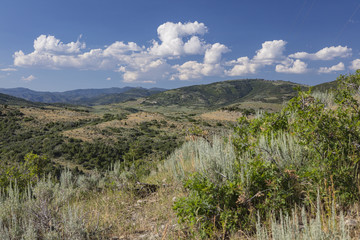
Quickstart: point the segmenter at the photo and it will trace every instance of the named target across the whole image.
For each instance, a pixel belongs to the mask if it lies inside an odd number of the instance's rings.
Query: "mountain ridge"
[[[0,88],[0,93],[24,99],[32,102],[53,103],[63,103],[93,105],[97,105],[97,100],[101,99],[101,96],[107,96],[112,93],[115,99],[116,94],[123,94],[123,96],[116,96],[122,100],[126,100],[132,97],[127,97],[127,95],[133,96],[135,91],[139,94],[134,94],[138,97],[145,97],[150,95],[161,91],[165,91],[165,89],[157,88],[152,88],[148,89],[140,87],[126,87],[120,88],[116,87],[99,89],[78,89],[61,92],[37,91],[26,88],[19,87],[21,88]],[[110,99],[105,104],[113,103]],[[131,94],[125,94],[129,92]]]
[[[304,90],[309,89],[309,86],[288,81],[280,80],[268,80],[256,78],[254,79],[241,79],[222,81],[206,84],[202,84],[183,87],[168,90],[160,88],[127,87],[119,88],[115,87],[99,89],[78,89],[61,92],[46,92],[36,91],[25,88],[9,88],[11,89],[0,88],[0,93],[24,99],[32,102],[51,103],[70,104],[91,106],[98,105],[103,105],[123,102],[140,98],[146,98],[141,104],[160,106],[172,106],[170,105],[216,108],[248,101],[252,102],[281,103],[290,99],[295,96],[297,91],[295,88],[299,87]],[[314,85],[312,90],[321,91],[326,91],[332,88],[336,87],[336,81]]]
[[[287,81],[277,80],[251,79],[239,79],[217,82],[204,85],[196,85],[173,89],[152,95],[145,100],[143,104],[161,105],[162,106],[178,105],[183,106],[192,105],[200,107],[213,107],[215,108],[246,101],[253,101],[281,103],[295,96],[297,91],[293,88],[298,87],[305,89],[309,88],[308,86]]]

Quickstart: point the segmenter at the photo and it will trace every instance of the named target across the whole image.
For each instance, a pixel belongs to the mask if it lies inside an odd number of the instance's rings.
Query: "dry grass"
[[[92,217],[91,223],[97,225],[104,230],[104,239],[184,239],[176,218],[172,206],[176,198],[184,196],[183,190],[177,183],[173,183],[172,180],[168,180],[170,176],[163,172],[143,180],[147,182],[157,182],[159,188],[156,192],[152,193],[145,197],[136,196],[136,192],[124,191],[109,191],[98,194],[82,204]],[[159,179],[166,176],[168,176],[160,181]]]
[[[125,127],[123,123],[121,121],[117,120],[113,120],[106,122],[102,123],[92,126],[87,126],[65,131],[62,134],[65,136],[70,137],[76,139],[80,139],[83,141],[92,142],[99,139],[106,141],[112,141],[116,140],[116,135],[112,134],[111,136],[105,135],[104,135],[102,131],[107,129],[108,128],[116,128]]]
[[[100,129],[95,126],[85,126],[87,127],[83,127],[71,130],[65,131],[62,134],[67,137],[77,139],[88,142],[92,142],[95,140],[101,139],[103,140],[108,139],[106,140],[114,139],[114,136],[105,136],[102,134]]]
[[[66,131],[63,132],[63,135],[69,137],[84,140],[82,141],[92,142],[99,139],[106,141],[112,141],[116,140],[116,135],[112,134],[111,136],[103,134],[103,130],[110,128],[132,128],[136,127],[139,123],[154,120],[162,121],[164,118],[162,115],[158,114],[143,112],[135,113],[127,116],[127,119],[121,120],[114,120],[105,122],[92,126],[87,126],[79,128]]]
[[[212,111],[214,112],[209,112],[201,114],[199,117],[204,120],[209,120],[222,121],[226,121],[237,122],[235,121],[243,115],[239,112],[225,111]]]
[[[248,101],[250,102],[243,102],[238,105],[241,108],[247,109],[248,108],[258,109],[262,109],[265,111],[274,112],[279,111],[283,108],[283,104],[276,103],[272,103],[256,102],[252,102]]]
[[[126,117],[128,118],[121,121],[122,125],[122,127],[126,127],[131,128],[142,122],[145,122],[155,120],[160,121],[165,119],[163,115],[157,113],[143,112],[139,112],[137,113],[131,114]],[[125,124],[126,122],[126,126]]]
[[[57,122],[55,121],[68,122],[72,122],[85,119],[92,119],[96,118],[90,113],[83,112],[79,112],[62,109],[49,109],[29,108],[21,108],[20,111],[27,116],[35,118],[35,119],[44,123]]]
[[[63,132],[63,135],[69,137],[89,142],[93,142],[95,140],[109,141],[111,142],[116,140],[116,134],[112,133],[111,135],[106,134],[102,131],[112,128],[136,128],[140,123],[149,121],[154,120],[160,121],[165,119],[161,114],[142,112],[138,112],[140,113],[136,113],[128,115],[126,119],[120,120],[114,120],[101,123],[95,125],[87,126],[82,127],[66,131]]]

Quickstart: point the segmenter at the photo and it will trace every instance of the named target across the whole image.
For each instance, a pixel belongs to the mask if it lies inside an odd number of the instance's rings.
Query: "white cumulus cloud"
[[[226,75],[231,76],[239,76],[249,74],[253,74],[257,73],[259,69],[265,66],[275,64],[273,63],[278,63],[284,60],[286,58],[283,54],[287,42],[283,40],[275,40],[271,41],[266,41],[262,44],[262,48],[256,51],[256,55],[251,59],[247,57],[241,57],[236,60],[228,61],[226,65],[233,66],[231,69],[226,71]]]
[[[118,58],[125,54],[131,53],[133,52],[137,52],[142,50],[142,48],[135,43],[134,42],[130,42],[126,44],[125,43],[120,41],[116,41],[105,49],[103,52],[104,57],[113,57]]]
[[[133,82],[141,80],[148,82],[154,82],[158,79],[166,78],[174,74],[174,69],[166,62],[173,57],[178,57],[182,55],[206,55],[207,61],[218,61],[222,53],[229,50],[222,44],[212,45],[207,43],[198,37],[207,32],[207,28],[203,23],[195,22],[185,23],[176,23],[168,22],[163,24],[158,27],[158,35],[160,43],[154,40],[148,49],[133,42],[124,43],[126,42],[117,41],[103,48],[91,49],[86,50],[86,45],[78,40],[76,42],[64,43],[54,36],[48,35],[41,35],[34,40],[34,51],[27,54],[20,50],[14,53],[14,65],[20,67],[34,67],[55,69],[70,68],[74,68],[86,70],[111,70],[121,73],[125,82]],[[208,67],[207,73],[214,72],[214,67]]]
[[[233,65],[233,68],[230,70],[226,71],[226,75],[231,76],[239,76],[248,74],[252,74],[256,73],[258,69],[261,66],[257,63],[255,63],[252,61],[247,57],[241,57],[236,60],[231,61],[227,63],[229,65]]]
[[[207,31],[207,27],[202,23],[196,22],[180,23],[167,22],[159,26],[157,30],[158,36],[161,42],[153,41],[153,45],[149,49],[149,53],[160,56],[178,56],[186,54],[198,54],[204,52],[207,45],[199,39],[196,35],[204,35]],[[188,36],[192,36],[188,41],[184,43],[184,38]]]
[[[355,70],[353,71],[360,69],[360,59],[356,59],[352,61],[351,64],[350,69]]]
[[[36,77],[32,75],[30,75],[27,77],[23,76],[21,79],[24,81],[28,82],[32,81],[36,79]]]
[[[210,76],[223,75],[224,69],[221,63],[222,54],[226,53],[226,52],[230,51],[225,45],[218,43],[214,43],[211,47],[207,49],[204,56],[203,63],[200,63],[196,61],[188,61],[181,65],[176,65],[172,67],[178,72],[172,75],[171,79],[187,80],[200,78],[206,76]]]
[[[300,74],[305,73],[309,70],[307,70],[307,65],[306,63],[299,60],[300,59],[295,60],[295,61],[291,59],[286,59],[283,64],[280,64],[276,65],[275,70],[276,72],[283,73],[287,73]]]
[[[185,54],[203,54],[204,51],[207,45],[206,44],[206,43],[200,40],[199,37],[195,36],[192,36],[184,45],[184,50]]]
[[[322,49],[315,53],[299,52],[289,55],[289,57],[294,58],[302,59],[319,60],[331,60],[337,58],[337,57],[344,58],[348,57],[352,55],[352,49],[347,47],[348,46],[344,46],[338,45],[340,46],[336,46],[326,47]]]
[[[285,46],[287,42],[283,40],[274,40],[272,41],[266,41],[262,44],[262,48],[257,51],[256,50],[256,55],[254,56],[253,61],[259,63],[259,64],[270,65],[274,63],[275,61],[280,60],[284,58],[283,53],[285,49]]]
[[[49,36],[44,35],[40,35],[34,42],[34,50],[38,52],[50,52],[71,53],[76,53],[80,52],[80,50],[85,48],[86,47],[85,43],[80,43],[79,40],[75,42],[71,42],[67,44],[62,43],[58,38],[57,40],[54,36],[48,35]]]
[[[87,48],[85,43],[80,39],[66,43],[52,35],[41,35],[34,40],[32,53],[24,53],[21,49],[13,54],[15,67],[32,67],[54,69],[72,68],[84,70],[110,70],[118,73],[124,82],[134,82],[153,83],[158,80],[169,79],[189,80],[212,76],[241,76],[251,74],[256,74],[263,68],[273,68],[276,72],[298,74],[309,72],[307,63],[302,59],[315,60],[331,60],[338,57],[342,58],[351,56],[353,50],[345,46],[338,46],[326,47],[315,53],[298,52],[288,55],[284,55],[287,42],[283,40],[264,41],[259,49],[251,56],[241,56],[230,60],[222,57],[231,50],[223,43],[207,43],[203,37],[208,31],[207,25],[196,21],[184,23],[165,22],[157,28],[157,39],[153,40],[146,46],[141,46],[134,42],[115,41],[101,48]],[[345,64],[341,63],[331,67],[322,67],[317,71],[324,73],[343,70]],[[360,59],[355,59],[349,68],[354,69],[360,68]],[[16,71],[16,68],[2,68],[0,72],[7,72]],[[22,77],[23,81],[31,81],[34,76]]]
[[[51,41],[59,44],[52,44],[48,47],[42,47],[40,52],[36,47],[33,52],[25,55],[21,50],[14,53],[14,65],[22,67],[38,67],[55,69],[72,67],[73,68],[98,70],[99,69],[112,69],[117,66],[120,62],[126,62],[131,54],[136,51],[140,51],[142,49],[132,42],[126,44],[122,42],[116,42],[112,44],[104,49],[93,49],[83,52],[77,52],[81,49],[73,47],[74,43],[64,44],[54,37],[50,36]],[[71,46],[67,49],[61,46],[57,51],[53,50],[59,45],[64,46]],[[40,36],[35,42],[42,37]],[[65,49],[62,51],[59,49]]]
[[[2,68],[4,69],[0,69],[0,71],[5,72],[13,72],[18,70],[14,68]]]
[[[330,67],[321,67],[318,72],[321,73],[330,73],[338,71],[342,71],[345,70],[345,66],[343,62],[341,62],[337,64]]]
[[[207,49],[205,53],[204,59],[204,63],[209,64],[215,64],[220,62],[222,54],[228,52],[229,50],[225,45],[218,43],[216,43],[212,45],[211,48]]]

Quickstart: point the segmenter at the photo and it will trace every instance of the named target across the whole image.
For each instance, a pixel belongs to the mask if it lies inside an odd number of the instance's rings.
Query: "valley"
[[[333,114],[334,106],[327,110],[322,103],[334,104],[328,91],[334,83],[314,87],[314,95],[319,101],[312,101],[312,97],[307,95],[309,87],[282,81],[248,80],[228,81],[156,92],[148,96],[133,96],[129,100],[117,95],[115,103],[89,105],[87,100],[81,104],[33,102],[4,94],[0,95],[0,143],[1,161],[0,184],[5,192],[3,206],[17,200],[18,213],[11,208],[3,208],[0,213],[22,219],[24,231],[39,234],[44,237],[52,235],[62,238],[77,237],[81,239],[165,239],[211,238],[218,235],[227,238],[244,239],[242,231],[234,231],[228,221],[240,228],[247,229],[246,234],[255,236],[254,225],[232,214],[238,210],[250,218],[256,219],[246,201],[255,201],[262,217],[267,216],[269,206],[279,209],[290,209],[303,198],[303,188],[313,191],[313,186],[317,186],[315,182],[308,188],[296,179],[317,180],[312,171],[307,169],[308,156],[317,156],[317,152],[312,151],[296,142],[304,134],[297,124],[308,124],[305,120],[297,122],[303,115],[295,117],[301,107],[296,101],[302,96],[310,101],[307,106],[316,108],[324,114]],[[278,202],[276,197],[291,180],[293,184],[288,190],[293,194],[283,196],[289,203]],[[42,215],[27,214],[31,217],[20,214],[28,206],[32,209],[49,209]],[[0,227],[0,235],[15,227],[10,221]],[[194,221],[207,217],[214,215],[215,220],[204,221],[204,225],[194,225]],[[263,202],[261,192],[268,191],[270,185],[274,195],[266,195],[270,202]],[[49,227],[38,221],[46,218],[55,226]],[[285,108],[295,108],[293,115],[287,115]],[[235,184],[244,185],[250,192],[245,192]],[[212,208],[210,212],[197,213],[208,207]],[[222,219],[222,213],[230,214],[227,220]],[[102,95],[97,101],[101,102],[108,97]],[[246,182],[244,178],[252,178],[254,182]],[[224,204],[219,211],[216,204]],[[265,231],[266,225],[262,225],[260,230]],[[72,227],[77,227],[77,231],[71,232]],[[310,136],[308,144],[314,144]],[[238,159],[244,162],[236,166]],[[22,198],[23,194],[28,194],[28,198]],[[304,92],[297,93],[296,87]],[[302,128],[312,128],[311,124]],[[286,132],[291,130],[296,136]],[[270,162],[266,154],[271,154]],[[321,161],[318,169],[323,169]],[[311,217],[311,209],[306,209]],[[329,120],[329,126],[335,122]],[[332,174],[323,170],[323,174]],[[10,195],[15,190],[17,195]]]

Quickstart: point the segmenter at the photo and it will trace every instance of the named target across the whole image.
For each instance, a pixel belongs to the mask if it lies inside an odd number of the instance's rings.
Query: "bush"
[[[194,231],[191,233],[195,235],[196,231],[203,238],[209,236],[213,236],[217,234],[226,236],[231,230],[236,230],[241,223],[247,223],[249,219],[243,219],[248,217],[247,208],[239,208],[237,203],[238,195],[234,190],[237,186],[233,186],[231,182],[227,184],[216,184],[211,181],[204,175],[196,173],[185,182],[185,188],[189,190],[190,192],[188,197],[182,198],[175,202],[173,209],[176,211],[180,222],[188,224]]]
[[[0,188],[6,188],[12,183],[17,183],[18,188],[22,190],[27,187],[28,184],[33,184],[37,182],[45,173],[49,171],[48,167],[51,163],[46,156],[40,156],[33,153],[29,153],[24,156],[24,161],[15,165],[6,165],[5,163],[1,163],[2,165],[0,171]]]
[[[358,102],[360,81],[360,69],[355,74],[338,77],[339,89],[334,93],[322,95],[299,91],[298,96],[290,100],[280,113],[263,113],[251,120],[245,117],[240,118],[235,129],[236,135],[233,139],[233,148],[236,156],[227,163],[231,168],[220,168],[226,163],[222,160],[221,148],[216,148],[225,144],[213,144],[211,148],[203,144],[201,149],[195,148],[202,142],[185,144],[182,151],[176,152],[168,161],[174,169],[176,174],[183,176],[185,188],[188,192],[188,196],[177,201],[174,208],[180,221],[185,223],[193,229],[193,233],[199,232],[201,237],[218,236],[219,232],[224,237],[236,230],[240,229],[254,234],[257,218],[267,222],[273,216],[277,220],[285,214],[290,214],[294,206],[302,206],[309,212],[317,201],[321,203],[328,209],[331,202],[335,202],[344,209],[359,200],[360,194],[358,184],[360,150],[360,107]],[[192,158],[196,169],[195,174],[189,175],[186,171],[187,158]],[[332,102],[330,96],[335,96]]]

